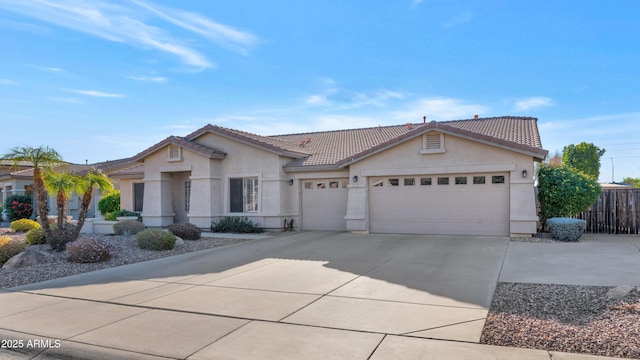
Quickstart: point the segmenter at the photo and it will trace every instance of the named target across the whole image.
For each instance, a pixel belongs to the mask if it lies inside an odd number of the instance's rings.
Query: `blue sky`
[[[612,157],[616,182],[627,176],[640,177],[640,39],[640,1],[439,0],[353,1],[324,0],[304,1],[34,0],[0,0],[0,108],[4,150],[20,145],[48,145],[59,151],[65,160],[77,163],[106,161],[131,156],[171,135],[184,135],[209,123],[265,135],[421,122],[424,115],[438,121],[508,115],[537,117],[544,148],[553,153],[570,144],[588,141],[606,149],[601,168],[601,181],[611,181]]]

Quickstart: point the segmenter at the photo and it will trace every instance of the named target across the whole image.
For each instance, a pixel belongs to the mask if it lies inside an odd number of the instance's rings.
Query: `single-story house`
[[[147,226],[166,226],[172,223],[191,223],[207,229],[212,222],[227,216],[245,216],[267,229],[282,229],[285,220],[293,220],[295,229],[388,233],[476,235],[502,236],[535,234],[537,218],[534,185],[534,164],[543,160],[548,152],[542,148],[536,118],[506,116],[452,121],[413,123],[391,126],[268,136],[263,136],[209,124],[184,137],[170,136],[129,159],[128,165],[110,175],[120,182],[122,208],[140,211]]]

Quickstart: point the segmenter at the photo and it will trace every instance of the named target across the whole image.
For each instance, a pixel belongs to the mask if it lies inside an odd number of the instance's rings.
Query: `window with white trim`
[[[230,212],[258,212],[258,177],[249,177],[247,178],[230,178]]]
[[[437,132],[430,132],[423,135],[422,138],[422,148],[420,152],[422,154],[445,153],[444,142],[444,134]]]

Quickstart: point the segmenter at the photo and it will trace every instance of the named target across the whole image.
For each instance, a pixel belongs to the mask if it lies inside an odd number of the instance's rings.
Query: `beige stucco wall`
[[[358,175],[358,183],[350,182],[347,216],[347,228],[352,231],[368,231],[368,178],[372,176],[472,173],[509,172],[510,186],[510,233],[515,234],[532,234],[536,232],[536,214],[533,177],[534,171],[534,162],[531,156],[447,134],[444,135],[444,153],[420,154],[423,144],[421,136],[390,148],[385,151],[354,163],[350,167],[350,179]],[[522,177],[522,170],[527,170],[527,178]]]
[[[194,141],[227,153],[225,159],[211,159],[201,154],[182,148],[182,161],[169,161],[167,147],[159,150],[144,159],[144,175],[145,191],[143,213],[144,223],[150,226],[166,226],[174,222],[189,222],[203,228],[209,228],[212,222],[224,216],[246,216],[267,228],[282,228],[282,219],[294,216],[298,213],[296,186],[289,185],[289,179],[294,178],[283,171],[283,166],[292,159],[246,144],[211,133],[207,133]],[[229,207],[229,178],[257,177],[259,183],[258,198],[258,212],[231,213]],[[191,180],[191,193],[190,210],[184,219],[179,211],[184,205],[184,181],[187,179]],[[132,184],[126,185],[132,190],[121,194],[125,202],[133,204]]]

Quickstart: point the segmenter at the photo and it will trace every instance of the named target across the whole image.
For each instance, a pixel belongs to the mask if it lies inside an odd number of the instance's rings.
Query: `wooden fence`
[[[580,214],[578,218],[586,220],[587,224],[586,231],[590,233],[632,234],[638,234],[640,225],[640,215],[638,211],[640,207],[640,189],[603,189],[601,194],[596,202],[586,211]]]

